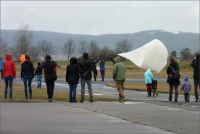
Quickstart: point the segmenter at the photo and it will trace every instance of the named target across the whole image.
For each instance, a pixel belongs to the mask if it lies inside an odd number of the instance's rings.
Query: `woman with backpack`
[[[179,67],[178,65],[175,57],[171,57],[169,67],[168,65],[167,72],[168,76],[169,92],[169,101],[172,101],[172,99],[173,87],[175,90],[175,97],[174,102],[177,102],[178,96],[178,85],[180,85],[180,80]]]

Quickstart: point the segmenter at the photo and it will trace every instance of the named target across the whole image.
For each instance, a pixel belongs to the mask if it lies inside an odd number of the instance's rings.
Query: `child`
[[[185,102],[189,102],[189,97],[190,99],[189,94],[190,90],[191,92],[191,85],[188,79],[188,78],[187,74],[185,77],[184,75],[184,82],[182,83],[180,91],[184,90],[182,91],[184,91],[185,101]]]
[[[152,86],[153,98],[155,96],[155,92],[158,97],[157,84],[157,78],[155,76],[152,81]]]
[[[151,91],[152,93],[151,89],[152,83],[153,75],[150,69],[146,69],[148,70],[144,73],[145,83],[147,88],[148,96],[149,97],[151,97]]]
[[[40,62],[39,61],[37,68],[36,69],[38,70],[35,71],[35,75],[37,75],[37,86],[38,84],[37,88],[41,88],[42,82],[42,66]]]

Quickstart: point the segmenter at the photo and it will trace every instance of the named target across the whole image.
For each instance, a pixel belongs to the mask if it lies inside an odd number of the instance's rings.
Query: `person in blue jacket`
[[[3,62],[4,62],[0,56],[0,69],[1,75],[1,79],[3,79]]]
[[[101,75],[102,81],[104,81],[105,71],[105,60],[106,59],[102,58],[100,63],[99,63]]]
[[[152,83],[153,75],[150,69],[147,69],[147,70],[144,74],[145,83],[147,88],[148,96],[149,97],[151,97],[151,89]]]

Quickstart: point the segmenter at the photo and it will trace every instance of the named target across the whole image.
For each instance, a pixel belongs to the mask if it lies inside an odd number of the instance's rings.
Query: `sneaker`
[[[52,99],[49,99],[49,102],[53,102]]]
[[[79,101],[75,100],[73,102],[77,103]]]
[[[70,100],[69,100],[70,103],[74,101]]]
[[[82,103],[85,101],[81,100],[78,102]]]
[[[197,98],[195,101],[196,102],[198,102]]]

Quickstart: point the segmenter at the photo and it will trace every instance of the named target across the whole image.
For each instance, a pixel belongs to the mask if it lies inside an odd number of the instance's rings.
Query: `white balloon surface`
[[[139,67],[143,69],[150,69],[158,73],[164,68],[167,63],[168,52],[166,48],[162,42],[156,39],[152,40],[152,41],[137,49],[126,53],[122,53],[118,54],[118,55],[128,59],[138,66]]]

